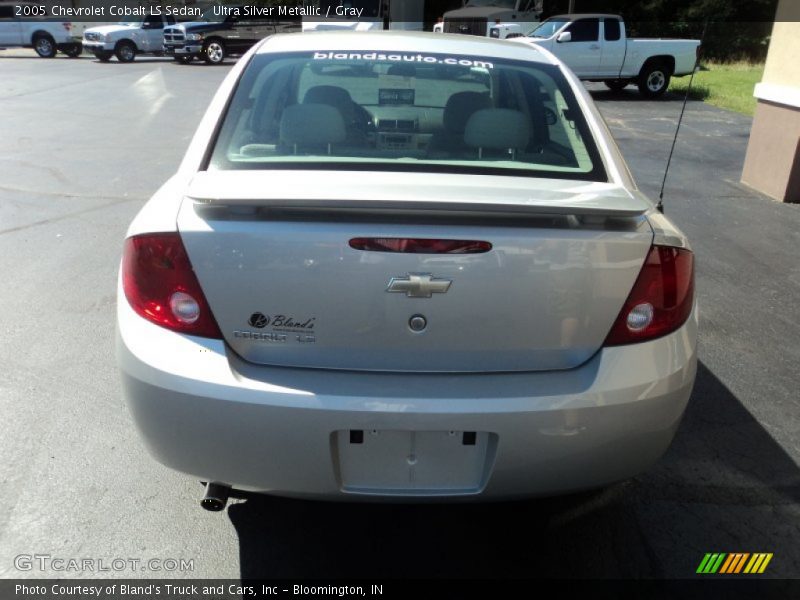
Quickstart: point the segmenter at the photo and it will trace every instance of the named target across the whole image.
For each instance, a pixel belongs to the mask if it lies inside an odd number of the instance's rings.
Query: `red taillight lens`
[[[483,241],[416,238],[352,238],[348,244],[353,248],[359,250],[384,252],[407,253],[448,254],[468,254],[485,253],[492,249],[491,243]]]
[[[652,246],[640,273],[627,300],[608,335],[604,345],[609,346],[640,342],[663,336],[679,328],[686,320],[691,312],[693,301],[694,275],[693,253],[685,249],[661,246]]]
[[[182,333],[212,338],[222,338],[221,333],[203,293],[178,233],[159,233],[130,237],[125,242],[122,263],[122,282],[125,295],[132,308],[142,317],[165,328]]]

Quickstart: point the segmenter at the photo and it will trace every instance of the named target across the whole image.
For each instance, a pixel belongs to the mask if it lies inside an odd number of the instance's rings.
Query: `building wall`
[[[780,0],[776,14],[776,21],[774,25],[763,81],[767,83],[790,85],[800,88],[800,68],[798,68],[798,57],[800,57],[800,31],[797,26],[800,19],[800,3],[795,0]]]
[[[770,46],[762,82],[756,86],[754,94],[758,101],[742,176],[742,182],[778,200],[800,203],[800,3],[795,0],[779,0]]]

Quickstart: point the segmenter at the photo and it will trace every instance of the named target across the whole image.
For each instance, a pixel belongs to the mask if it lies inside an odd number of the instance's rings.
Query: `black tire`
[[[645,64],[640,73],[637,84],[640,92],[645,98],[656,98],[662,96],[666,91],[669,86],[671,76],[671,72],[669,68],[665,63],[656,61]]]
[[[222,64],[224,61],[227,55],[226,49],[224,43],[218,39],[212,39],[205,42],[203,46],[203,57],[206,63],[216,65]]]
[[[130,40],[122,40],[115,46],[114,54],[119,62],[131,62],[135,59],[136,51],[136,46]]]
[[[39,56],[43,58],[52,58],[56,56],[57,51],[57,47],[53,38],[49,34],[43,33],[35,35],[32,41],[34,49]]]
[[[75,58],[79,56],[82,52],[82,44],[73,44],[61,51],[66,55],[71,58]]]
[[[97,59],[102,62],[106,62],[110,61],[114,54],[110,51],[103,51],[97,50],[99,51],[94,51],[94,54]]]
[[[606,87],[610,90],[615,93],[619,93],[626,87],[627,87],[630,82],[626,80],[605,80],[604,83]]]

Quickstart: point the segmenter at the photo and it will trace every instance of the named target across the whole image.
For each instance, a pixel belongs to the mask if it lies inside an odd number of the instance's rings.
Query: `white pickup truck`
[[[547,49],[569,66],[580,79],[591,81],[603,81],[611,90],[618,91],[632,83],[636,83],[642,95],[652,98],[662,95],[666,90],[672,76],[683,76],[691,73],[695,66],[700,45],[700,40],[654,39],[641,39],[627,38],[624,22],[620,16],[603,14],[573,14],[552,17],[543,22],[527,36],[511,38],[510,42],[533,44]]]
[[[150,14],[142,17],[134,17],[127,21],[112,25],[107,25],[86,29],[83,36],[83,48],[87,51],[93,53],[97,59],[103,62],[107,62],[115,55],[120,62],[130,62],[134,60],[137,54],[148,53],[158,56],[162,56],[164,52],[164,25],[176,25],[175,16]]]
[[[72,29],[72,23],[68,21],[56,21],[46,20],[47,13],[44,7],[29,3],[20,2],[15,4],[0,4],[0,48],[17,47],[32,47],[41,58],[53,58],[59,50],[71,57],[77,57],[81,52],[81,44],[79,39],[75,39]]]

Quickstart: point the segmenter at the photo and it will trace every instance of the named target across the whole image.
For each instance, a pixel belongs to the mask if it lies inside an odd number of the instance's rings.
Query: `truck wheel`
[[[621,92],[629,83],[629,81],[623,80],[606,80],[604,83],[608,89],[615,93]]]
[[[654,62],[645,65],[640,74],[638,82],[638,87],[641,94],[648,98],[655,98],[663,95],[669,86],[671,75],[669,68],[664,63],[658,62]]]
[[[33,40],[33,45],[34,49],[39,56],[45,58],[51,58],[55,57],[57,50],[55,42],[49,34],[37,34]]]
[[[78,57],[82,52],[82,45],[77,43],[69,46],[63,51],[68,57],[73,58]]]
[[[208,40],[203,47],[203,59],[209,64],[221,64],[224,60],[226,56],[226,51],[223,42],[219,40]]]
[[[126,39],[118,43],[115,48],[114,53],[119,62],[132,62],[135,58],[136,52],[136,48],[134,44]]]
[[[109,51],[103,51],[97,50],[99,51],[94,51],[94,55],[99,61],[104,62],[108,62],[113,57],[113,53]]]

